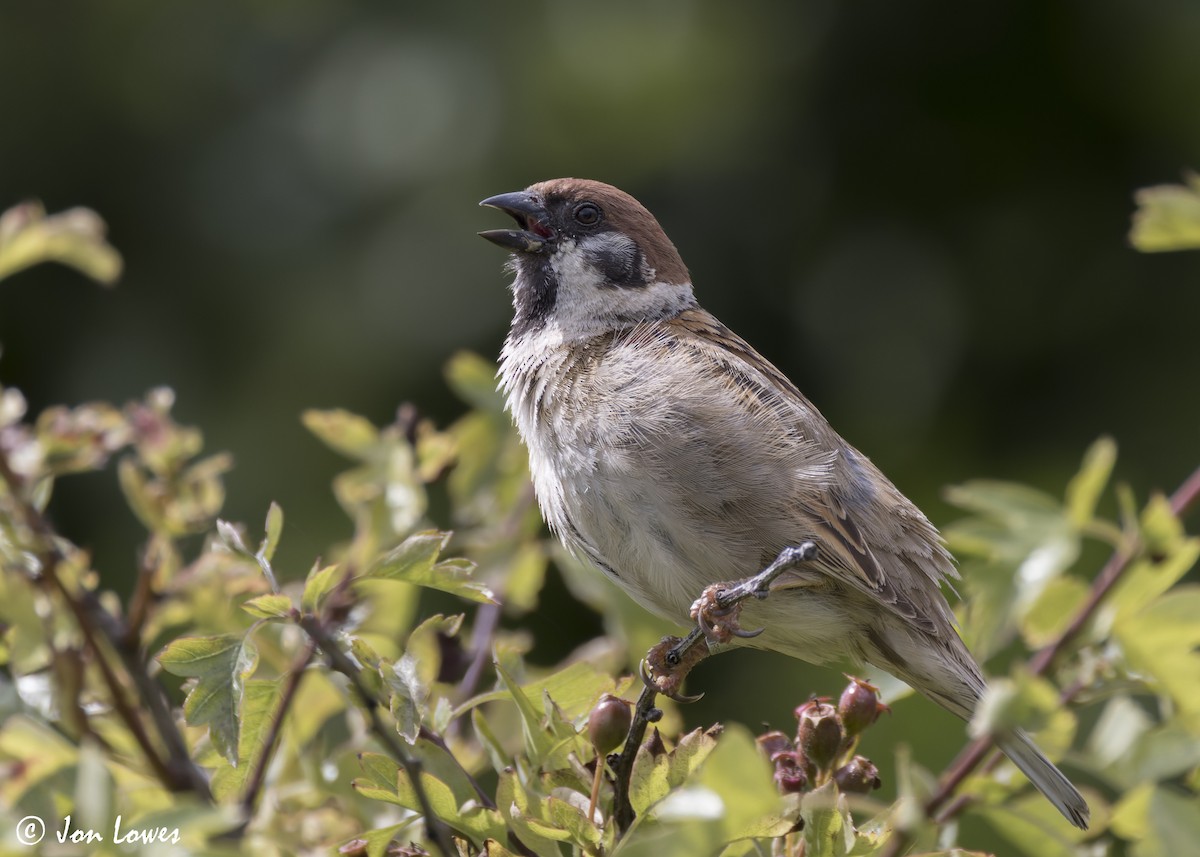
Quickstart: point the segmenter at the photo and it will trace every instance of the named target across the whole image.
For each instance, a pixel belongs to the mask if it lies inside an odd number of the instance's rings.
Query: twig
[[[319,618],[312,616],[302,616],[300,624],[328,659],[331,667],[346,676],[367,709],[372,731],[404,769],[409,779],[421,809],[430,838],[444,857],[454,857],[458,853],[453,843],[448,829],[435,814],[427,793],[420,779],[422,763],[406,751],[393,730],[380,716],[381,702],[363,683],[359,669],[342,650]]]
[[[271,760],[276,750],[284,719],[296,695],[304,674],[316,651],[316,642],[310,637],[308,643],[289,671],[287,681],[281,693],[279,702],[272,716],[268,732],[263,745],[263,749],[248,779],[241,801],[242,814],[248,819],[252,812]]]
[[[1033,655],[1026,664],[1033,675],[1043,675],[1072,640],[1085,628],[1102,602],[1127,569],[1140,548],[1140,541],[1135,539],[1128,545],[1115,551],[1094,580],[1087,599],[1061,634],[1052,642]],[[924,810],[927,817],[943,823],[960,813],[972,800],[966,796],[955,797],[956,790],[984,760],[992,749],[992,737],[984,736],[969,743],[950,764],[940,779],[938,788],[925,804]],[[1177,518],[1185,515],[1200,497],[1200,466],[1170,495],[1170,508]],[[908,844],[907,837],[896,832],[884,857],[897,857]],[[1085,687],[1077,683],[1063,691],[1059,701],[1064,704],[1075,698]],[[984,767],[989,771],[1000,761],[1001,755],[995,751]]]
[[[473,694],[487,666],[490,665],[492,648],[491,641],[499,622],[501,608],[499,604],[486,603],[479,606],[476,612],[476,618],[472,634],[471,644],[473,653],[471,662],[459,684],[457,693],[460,700],[465,700]]]
[[[149,675],[135,648],[122,644],[126,637],[126,630],[90,590],[81,589],[78,593],[71,591],[57,573],[59,563],[67,559],[57,542],[58,536],[39,510],[22,497],[22,480],[12,469],[6,455],[0,450],[0,475],[25,525],[38,540],[41,577],[59,593],[73,614],[87,644],[92,650],[115,709],[132,734],[159,780],[171,791],[191,790],[206,800],[212,800],[207,781],[191,760],[184,742],[166,705],[162,689]],[[148,735],[140,718],[127,702],[124,688],[106,657],[102,639],[116,654],[145,701],[167,752],[167,759],[162,758]]]
[[[626,739],[622,753],[615,768],[616,778],[614,793],[614,816],[619,830],[624,833],[634,821],[635,814],[630,801],[629,790],[633,765],[637,753],[643,742],[647,726],[661,719],[664,713],[654,705],[658,692],[647,683],[643,688],[636,705],[630,729]],[[603,759],[597,759],[597,765],[603,764]]]

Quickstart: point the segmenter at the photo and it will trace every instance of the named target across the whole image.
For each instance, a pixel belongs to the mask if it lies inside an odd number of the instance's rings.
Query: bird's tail
[[[1030,737],[1021,729],[995,737],[997,745],[1028,778],[1039,791],[1075,826],[1081,829],[1087,829],[1090,815],[1090,809],[1081,794],[1060,770],[1044,756]]]

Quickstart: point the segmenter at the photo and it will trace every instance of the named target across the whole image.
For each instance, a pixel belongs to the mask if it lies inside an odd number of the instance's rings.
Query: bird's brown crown
[[[690,275],[677,250],[655,218],[638,200],[614,186],[595,180],[572,178],[559,178],[533,184],[526,190],[542,197],[549,206],[559,202],[573,204],[590,201],[598,205],[611,228],[625,235],[638,245],[648,264],[655,272],[657,282],[681,284],[690,282]]]

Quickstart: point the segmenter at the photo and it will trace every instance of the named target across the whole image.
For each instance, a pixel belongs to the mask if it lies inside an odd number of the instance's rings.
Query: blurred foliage
[[[1108,853],[1152,857],[1185,854],[1200,836],[1200,588],[1183,580],[1200,551],[1171,506],[1187,506],[1200,488],[1194,475],[1183,494],[1137,502],[1127,485],[1109,489],[1117,455],[1112,440],[1098,440],[1060,497],[1020,485],[980,480],[951,489],[950,500],[967,513],[947,534],[964,563],[963,629],[977,653],[1058,650],[1045,669],[1011,656],[969,728],[978,736],[1021,724],[1083,784],[1092,808],[1092,830],[1076,831],[1005,762],[965,778],[957,812],[935,821],[923,808],[936,787],[934,774],[903,748],[877,766],[859,754],[860,738],[881,713],[874,687],[852,680],[836,707],[817,699],[798,706],[796,738],[774,731],[757,739],[738,721],[687,730],[672,709],[637,751],[629,797],[638,817],[623,836],[611,818],[612,780],[602,775],[598,808],[588,814],[596,767],[607,764],[588,736],[590,714],[608,695],[630,698],[636,680],[627,672],[659,628],[613,589],[597,585],[546,542],[528,486],[525,462],[482,359],[463,353],[450,362],[450,383],[472,409],[444,430],[406,407],[384,428],[345,410],[308,411],[303,421],[322,442],[355,464],[334,480],[334,494],[353,525],[350,538],[328,547],[305,576],[280,567],[278,549],[287,539],[283,507],[271,503],[261,531],[219,519],[228,456],[204,454],[200,431],[174,421],[172,394],[163,388],[123,407],[93,404],[29,414],[19,391],[0,388],[0,821],[3,853],[28,853],[16,820],[41,817],[56,831],[69,814],[74,831],[96,830],[106,839],[60,853],[123,853],[112,828],[175,840],[186,853],[458,855],[793,855],[842,857],[890,854],[901,836],[917,854],[964,854],[956,844],[975,847],[973,822],[989,825],[1012,852],[1033,856]],[[145,529],[133,592],[126,598],[106,587],[88,552],[58,533],[47,512],[61,477],[105,467],[114,456],[124,497]],[[545,668],[530,663],[539,592],[551,569],[569,576],[589,608],[603,615],[605,633]],[[1087,547],[1111,549],[1114,586],[1097,602]],[[897,799],[890,807],[871,795],[880,778],[894,782]],[[449,506],[435,512],[430,497],[444,488]]]
[[[1137,249],[1147,252],[1200,249],[1200,175],[1189,174],[1185,185],[1163,185],[1142,189],[1136,195],[1138,207],[1129,239]]]

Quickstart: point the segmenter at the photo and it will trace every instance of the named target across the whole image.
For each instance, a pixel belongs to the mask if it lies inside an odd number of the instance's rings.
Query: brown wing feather
[[[900,617],[934,635],[953,617],[936,585],[946,576],[957,576],[935,530],[922,515],[886,478],[829,427],[817,410],[783,373],[705,310],[697,308],[685,311],[666,323],[685,340],[697,340],[752,368],[769,380],[772,393],[790,401],[795,409],[800,433],[817,442],[835,449],[844,468],[851,458],[879,493],[868,499],[840,496],[835,482],[809,495],[797,518],[805,531],[796,536],[815,539],[821,552],[815,565],[842,583],[868,595]],[[776,586],[787,588],[811,585],[802,573],[782,577]],[[885,534],[874,543],[868,540],[860,523],[865,520]],[[897,566],[889,575],[888,566]]]

